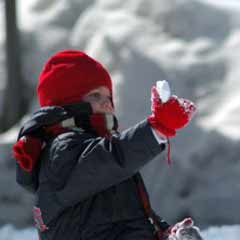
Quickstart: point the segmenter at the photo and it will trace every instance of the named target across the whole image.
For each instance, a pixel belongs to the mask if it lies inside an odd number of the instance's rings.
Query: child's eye
[[[97,93],[92,93],[91,95],[94,99],[99,100],[101,99],[101,94],[96,92]]]
[[[91,101],[97,102],[110,101],[111,103],[111,96],[105,96],[98,92],[94,92],[86,96],[86,100]]]

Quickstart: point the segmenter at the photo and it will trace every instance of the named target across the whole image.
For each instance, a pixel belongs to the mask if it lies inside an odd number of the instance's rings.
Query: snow
[[[228,138],[235,140],[240,139],[240,131],[238,125],[239,116],[238,97],[238,84],[228,85],[232,75],[237,82],[236,72],[237,66],[232,65],[231,69],[225,69],[229,66],[228,62],[233,60],[235,54],[238,59],[240,39],[236,33],[238,28],[233,28],[239,12],[233,14],[229,12],[240,10],[238,1],[196,0],[167,1],[162,0],[161,8],[158,7],[158,1],[153,0],[148,3],[132,0],[127,3],[118,0],[98,1],[56,1],[43,1],[33,0],[31,1],[19,1],[19,14],[20,26],[23,31],[33,33],[36,45],[29,55],[28,65],[33,62],[37,54],[41,59],[32,67],[27,69],[25,78],[34,82],[43,62],[49,54],[62,48],[81,48],[104,63],[111,72],[114,82],[114,86],[119,92],[117,96],[127,89],[123,84],[133,78],[143,82],[144,72],[151,71],[151,78],[144,82],[145,89],[150,88],[154,81],[166,77],[181,95],[181,88],[186,88],[188,81],[182,79],[195,74],[199,74],[195,81],[193,89],[185,90],[182,94],[193,92],[199,107],[199,114],[195,124],[206,131],[215,131]],[[125,95],[127,101],[117,102],[118,115],[123,127],[129,126],[142,116],[146,111],[143,106],[135,111],[128,111],[129,108],[134,109],[135,103],[141,101],[136,96],[134,100]],[[134,71],[141,63],[146,66],[141,66],[142,71]],[[204,12],[204,16],[194,13],[199,7],[199,12]],[[202,72],[206,72],[207,79],[201,79]],[[124,111],[130,112],[127,119],[124,115]],[[150,64],[155,65],[155,71],[150,69]],[[228,76],[223,80],[223,75],[228,70]],[[179,81],[184,82],[183,87],[179,86]],[[234,115],[233,120],[228,115]],[[127,65],[133,67],[128,70]],[[192,72],[192,68],[198,70]],[[210,79],[212,84],[207,83]],[[223,83],[218,86],[219,81]],[[201,86],[200,82],[206,86]],[[143,88],[142,84],[138,88]],[[235,92],[231,93],[234,88]]]
[[[199,0],[208,4],[212,4],[213,5],[224,9],[228,9],[233,10],[240,9],[240,5],[239,0],[220,0],[222,1],[216,0]]]
[[[239,240],[240,232],[240,225],[237,225],[233,226],[212,227],[211,227],[201,232],[204,239],[205,240]],[[0,228],[0,240],[36,240],[38,239],[36,229],[32,228],[28,228],[20,230],[18,230],[14,227],[12,225],[8,224]]]
[[[20,230],[18,230],[13,226],[9,224],[7,224],[0,228],[0,240],[38,240],[36,230],[33,228],[28,228]]]
[[[240,232],[240,225],[235,225],[233,226],[228,226],[216,227],[212,227],[208,229],[207,230],[202,232],[202,236],[203,236],[205,240],[239,240]]]

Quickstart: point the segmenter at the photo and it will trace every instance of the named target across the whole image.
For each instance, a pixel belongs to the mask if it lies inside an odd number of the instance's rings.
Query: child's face
[[[111,95],[109,89],[106,87],[102,86],[98,88],[92,90],[83,97],[83,101],[88,102],[91,104],[92,108],[94,113],[113,113],[114,111],[111,100]]]

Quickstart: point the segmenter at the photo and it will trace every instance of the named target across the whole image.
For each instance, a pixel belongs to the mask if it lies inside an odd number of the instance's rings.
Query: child
[[[41,108],[33,114],[30,120],[26,122],[20,131],[17,143],[13,146],[13,152],[17,162],[17,182],[38,196],[36,205],[33,209],[34,216],[40,239],[45,240],[87,240],[94,239],[141,240],[161,238],[169,230],[169,225],[154,213],[150,206],[145,188],[139,170],[165,149],[168,138],[176,135],[176,130],[182,128],[188,124],[195,109],[194,105],[190,101],[173,96],[165,103],[161,102],[155,87],[152,91],[152,115],[122,133],[118,133],[118,123],[114,113],[114,105],[111,79],[107,71],[100,63],[83,52],[75,50],[66,50],[54,54],[47,62],[40,74],[37,90],[38,98]]]

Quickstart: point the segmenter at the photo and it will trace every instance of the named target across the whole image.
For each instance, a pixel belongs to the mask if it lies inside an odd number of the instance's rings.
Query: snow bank
[[[212,227],[204,231],[202,231],[202,235],[204,238],[204,240],[239,240],[240,232],[240,228],[239,224],[234,226],[233,226]],[[0,228],[0,240],[36,240],[38,239],[36,230],[33,228],[29,228],[21,230],[18,230],[11,225],[10,224],[4,226]]]
[[[9,224],[7,224],[0,228],[0,240],[36,240],[38,239],[36,229],[32,228],[28,228],[20,230],[17,229],[13,226]]]

